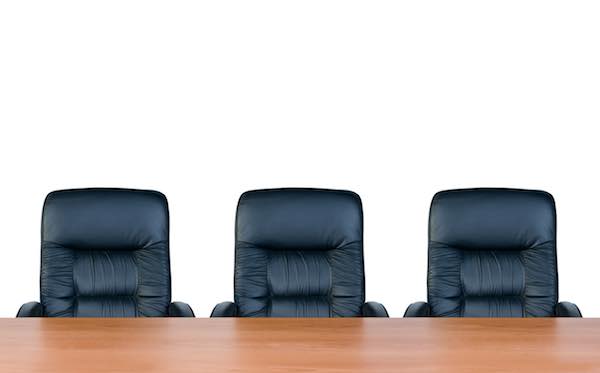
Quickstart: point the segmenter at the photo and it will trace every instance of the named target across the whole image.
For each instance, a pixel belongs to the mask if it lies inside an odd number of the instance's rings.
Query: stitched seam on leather
[[[314,298],[318,298],[327,299],[327,295],[279,295],[275,295],[271,297],[274,299],[288,299],[292,298],[297,299],[309,298],[313,299]],[[347,297],[350,298],[354,298],[352,297]]]
[[[463,297],[469,299],[475,299],[488,298],[492,299],[501,298],[521,298],[521,295],[467,295]]]
[[[525,318],[527,316],[526,309],[526,304],[527,296],[526,298],[527,290],[527,277],[525,272],[526,268],[524,261],[524,257],[523,254],[525,250],[524,250],[519,253],[519,261],[521,265],[523,280],[523,282],[521,292],[521,296],[522,314]]]
[[[266,281],[268,293],[268,298],[266,306],[266,315],[268,318],[271,314],[272,308],[272,303],[273,291],[270,280],[271,278],[271,266],[272,254],[270,250],[267,250],[267,264],[266,277]]]
[[[78,298],[79,296],[75,282],[75,276],[74,272],[75,268],[75,263],[78,259],[77,256],[77,252],[73,249],[71,249],[73,259],[72,261],[71,272],[73,287],[73,291],[74,295],[72,303],[73,311],[73,316],[74,318],[77,314],[79,303]]]
[[[333,304],[334,298],[332,293],[333,289],[333,276],[332,272],[333,272],[330,259],[330,253],[333,251],[329,251],[323,254],[329,270],[329,284],[327,298],[329,310],[329,316],[331,317],[334,315],[333,310]]]
[[[41,243],[42,245],[46,244],[50,244],[58,246],[62,248],[64,248],[72,250],[76,250],[87,251],[88,249],[82,248],[70,248],[63,245],[57,242],[45,240],[42,240]],[[145,249],[153,247],[157,245],[164,244],[168,244],[169,240],[161,240],[145,246],[143,248]],[[116,249],[114,250],[119,251],[121,250],[126,251],[130,250],[133,251],[139,249],[137,248],[134,248],[130,249]],[[99,251],[104,249],[89,249],[90,250],[95,250]],[[106,250],[109,251],[113,251],[111,250]]]
[[[550,243],[556,243],[556,240],[552,239],[553,240],[548,240],[534,245],[526,248],[516,249],[505,249],[508,251],[522,251],[530,249],[534,249],[544,245],[546,245]],[[453,248],[463,250],[470,250],[477,251],[477,249],[469,249],[461,247],[454,246],[443,242],[431,240],[428,242],[431,244],[435,244],[448,248]],[[500,249],[498,250],[502,250],[504,249]]]
[[[350,245],[363,242],[363,240],[354,240],[352,241],[344,244],[340,246],[333,247],[326,249],[321,250],[315,249],[310,249],[306,251],[329,251],[333,250],[342,249]],[[252,248],[260,248],[259,246],[254,243],[246,241],[241,240],[237,240],[237,244],[243,244],[247,245]],[[293,251],[296,249],[281,249],[265,248],[261,248],[265,250],[276,251]],[[245,247],[247,246],[242,246]]]
[[[139,300],[139,292],[140,274],[138,262],[138,257],[137,259],[139,249],[137,249],[131,254],[135,266],[136,274],[135,279],[136,277],[135,291],[133,297],[134,308],[136,316],[139,316],[138,302]],[[168,314],[168,309],[167,312]]]
[[[132,298],[132,295],[81,295],[77,297],[80,299],[98,299],[103,298],[101,299],[120,298]]]
[[[461,317],[464,316],[465,300],[466,296],[466,292],[464,286],[463,270],[464,256],[464,250],[460,249],[461,260],[459,261],[459,265],[460,285],[461,293],[459,309],[459,313]]]

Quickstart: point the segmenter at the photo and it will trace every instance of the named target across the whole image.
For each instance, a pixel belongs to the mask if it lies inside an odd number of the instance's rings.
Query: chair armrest
[[[386,309],[381,303],[375,302],[367,302],[363,304],[362,309],[362,316],[365,317],[389,317],[388,313]]]
[[[237,317],[238,313],[237,305],[235,303],[231,302],[224,302],[217,304],[214,308],[210,316],[211,317]]]
[[[168,316],[171,317],[195,317],[194,313],[192,309],[187,303],[181,302],[173,302],[169,305],[168,310]]]
[[[431,312],[429,304],[426,302],[416,302],[409,305],[405,312],[404,317],[427,317],[431,316]]]
[[[43,317],[43,308],[40,302],[29,302],[22,305],[19,310],[16,317]]]
[[[560,317],[582,317],[582,315],[579,309],[575,304],[568,302],[561,302],[556,305],[555,310],[555,316]]]

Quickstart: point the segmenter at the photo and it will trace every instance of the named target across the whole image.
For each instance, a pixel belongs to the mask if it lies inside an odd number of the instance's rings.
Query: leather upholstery
[[[409,306],[405,312],[404,317],[427,317],[431,316],[431,311],[428,303],[424,302],[416,302],[409,305]]]
[[[223,302],[218,304],[214,308],[211,314],[211,317],[234,317],[238,316],[238,312],[236,304],[232,302]]]
[[[556,305],[555,316],[560,317],[582,317],[581,313],[579,309],[575,304],[568,302],[561,302]]]
[[[191,307],[186,303],[182,302],[171,302],[168,308],[168,316],[173,317],[193,317],[195,316],[193,311]]]
[[[48,195],[44,205],[42,221],[41,286],[41,303],[44,316],[75,317],[113,317],[168,316],[170,303],[169,222],[167,200],[163,194],[153,191],[114,189],[79,189],[53,192]],[[175,305],[171,309],[179,315],[194,316],[192,311]]]
[[[42,317],[43,315],[43,309],[41,303],[37,302],[30,302],[23,304],[20,308],[18,312],[17,317]]]
[[[556,255],[556,218],[554,200],[550,194],[540,191],[483,188],[445,191],[434,195],[430,211],[429,232],[428,307],[421,305],[408,307],[407,316],[424,316],[428,309],[431,316],[487,317],[509,317],[554,316],[558,298],[557,264]]]
[[[213,316],[312,317],[362,316],[365,297],[364,284],[362,206],[359,196],[352,192],[330,190],[289,188],[244,192],[239,201],[236,220],[236,242],[234,290],[235,304],[219,304],[213,312]],[[367,306],[366,310],[371,314],[381,315],[380,308]]]
[[[389,317],[388,313],[385,307],[380,303],[371,301],[372,302],[367,302],[363,304],[361,312],[363,317]]]

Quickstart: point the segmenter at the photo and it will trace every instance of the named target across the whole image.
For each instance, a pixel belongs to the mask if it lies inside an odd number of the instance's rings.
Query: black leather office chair
[[[167,201],[164,195],[158,192],[150,191],[99,188],[56,191],[47,196],[43,209],[41,255],[41,303],[35,302],[24,304],[19,311],[17,317],[112,317],[167,316],[194,317],[192,310],[187,304],[179,302],[171,303],[169,248],[169,221]]]
[[[428,303],[422,302],[411,304],[406,311],[405,317],[426,316],[482,317],[521,317],[554,316],[582,317],[576,305],[566,302],[558,303],[558,284],[556,250],[556,217],[554,200],[550,194],[540,191],[483,188],[479,189],[451,190],[435,194],[431,205],[429,223]]]
[[[346,191],[289,188],[245,192],[240,198],[237,209],[236,228],[234,303],[225,301],[214,308],[211,317],[324,317],[365,316],[388,317],[384,306],[375,302],[365,303],[365,290],[363,256],[363,222],[361,199],[356,193]]]

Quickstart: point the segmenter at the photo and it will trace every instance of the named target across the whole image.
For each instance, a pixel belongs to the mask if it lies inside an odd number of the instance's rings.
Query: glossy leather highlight
[[[42,317],[43,315],[43,308],[40,302],[29,302],[27,303],[23,304],[20,308],[17,314],[17,317]]]
[[[555,316],[560,317],[582,317],[582,315],[579,309],[575,304],[568,302],[561,302],[556,305]]]
[[[169,304],[168,312],[168,316],[171,317],[195,317],[194,313],[192,309],[187,303],[181,302],[173,302]]]
[[[372,302],[367,302],[363,304],[361,312],[362,312],[361,316],[366,317],[389,317],[389,315],[385,307],[381,303],[370,301]]]
[[[409,305],[409,306],[405,312],[404,317],[427,317],[431,316],[431,311],[428,303],[424,302],[416,302]]]
[[[405,316],[506,317],[554,316],[558,299],[558,289],[556,251],[556,215],[553,197],[546,192],[525,190],[483,188],[445,191],[435,195],[431,204],[429,227],[428,304],[411,305]]]
[[[299,317],[324,317],[363,316],[364,286],[362,207],[360,199],[354,192],[330,190],[290,188],[252,191],[244,193],[239,200],[236,221],[235,304],[228,303],[218,305],[213,312],[213,316]],[[383,316],[382,308],[372,305],[364,308],[370,315]]]
[[[170,309],[193,317],[193,311],[170,305],[169,221],[167,200],[161,193],[153,191],[96,188],[57,191],[49,194],[44,205],[42,222],[41,285],[41,303],[43,315],[50,317],[113,317],[168,316]]]
[[[238,312],[237,307],[234,302],[224,302],[217,304],[214,308],[211,314],[211,317],[236,317],[238,316]]]

